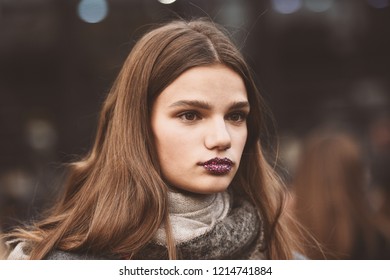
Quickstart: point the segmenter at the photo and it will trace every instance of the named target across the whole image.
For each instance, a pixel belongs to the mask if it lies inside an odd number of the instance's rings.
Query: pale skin
[[[241,77],[231,69],[221,64],[216,65],[196,67],[186,71],[170,84],[157,98],[152,108],[151,123],[162,173],[164,179],[171,187],[195,193],[206,194],[221,192],[227,189],[234,177],[238,169],[247,138],[247,128],[246,119],[250,109],[245,86]],[[202,164],[216,157],[231,160],[231,170],[222,174],[212,174]]]

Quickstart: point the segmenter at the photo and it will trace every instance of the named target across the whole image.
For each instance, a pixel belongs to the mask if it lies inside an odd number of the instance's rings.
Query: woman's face
[[[157,152],[164,179],[169,185],[187,191],[206,194],[224,191],[228,187],[237,171],[247,137],[247,129],[246,118],[250,110],[245,86],[243,80],[237,73],[222,65],[214,65],[191,68],[181,75],[158,96],[153,106],[151,120],[152,129],[154,134]]]

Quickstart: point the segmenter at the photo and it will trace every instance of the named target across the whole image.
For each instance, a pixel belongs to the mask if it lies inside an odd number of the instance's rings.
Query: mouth
[[[216,158],[211,159],[203,163],[198,164],[206,169],[206,170],[212,174],[217,175],[224,175],[230,172],[232,168],[233,164],[233,162],[229,159],[225,157],[226,158],[220,158],[216,157]]]

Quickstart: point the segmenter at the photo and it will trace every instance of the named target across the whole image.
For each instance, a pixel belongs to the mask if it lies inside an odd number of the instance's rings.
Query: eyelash
[[[184,112],[183,112],[179,114],[178,113],[178,117],[182,120],[186,122],[193,122],[197,120],[201,119],[201,117],[199,113],[195,111],[186,111]],[[187,116],[192,115],[197,119],[187,119],[186,116],[189,117]]]
[[[236,124],[239,124],[246,121],[248,113],[243,111],[238,111],[234,112],[231,112],[224,118],[231,121]],[[200,113],[196,111],[186,111],[177,115],[177,117],[186,122],[194,122],[198,120],[202,119],[202,117]],[[237,115],[240,118],[237,120],[233,120],[232,117]],[[185,118],[189,116],[189,115],[194,118],[191,119]]]
[[[246,121],[248,113],[247,113],[243,111],[236,111],[238,112],[233,112],[228,115],[228,119],[229,117],[233,122],[237,123],[241,123]],[[236,114],[239,118],[239,120],[232,120],[232,116],[235,116]]]

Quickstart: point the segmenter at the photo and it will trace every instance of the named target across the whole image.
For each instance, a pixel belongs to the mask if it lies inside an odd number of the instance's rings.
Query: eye
[[[200,119],[200,117],[198,113],[193,111],[186,111],[188,112],[184,112],[178,115],[179,118],[184,121],[191,122],[195,121],[199,119]]]
[[[227,119],[235,123],[240,123],[245,121],[247,117],[247,113],[245,112],[232,112],[234,113],[230,113],[227,117]]]

